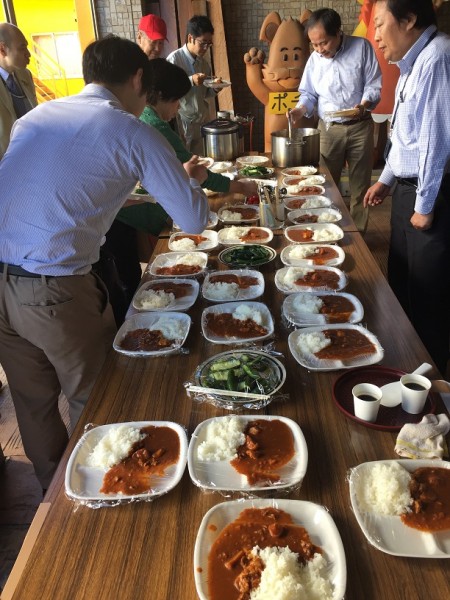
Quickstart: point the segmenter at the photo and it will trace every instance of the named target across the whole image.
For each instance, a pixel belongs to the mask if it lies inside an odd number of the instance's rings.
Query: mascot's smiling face
[[[264,22],[259,37],[270,44],[270,49],[267,64],[263,65],[262,74],[265,85],[272,91],[297,91],[303,71],[310,53],[309,41],[302,23],[298,20],[290,17],[282,21],[277,13],[271,13]],[[300,18],[305,21],[304,15]]]

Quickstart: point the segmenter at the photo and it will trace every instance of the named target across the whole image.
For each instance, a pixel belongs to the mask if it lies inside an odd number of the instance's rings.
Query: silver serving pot
[[[288,128],[271,133],[272,143],[272,164],[277,167],[288,167],[306,165],[318,165],[320,158],[320,134],[319,130],[311,128],[292,129],[292,138],[289,138]]]
[[[240,124],[230,120],[220,118],[207,123],[201,127],[205,156],[211,157],[217,161],[224,161],[233,160],[243,154],[244,150],[244,144],[243,129]]]

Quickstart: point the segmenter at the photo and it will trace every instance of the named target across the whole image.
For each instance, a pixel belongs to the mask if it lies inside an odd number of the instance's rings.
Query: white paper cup
[[[402,399],[402,409],[406,412],[412,414],[418,414],[422,412],[431,386],[431,381],[422,375],[410,374],[406,374],[400,378]]]
[[[353,387],[352,391],[354,404],[354,413],[356,417],[369,422],[376,422],[378,412],[382,397],[382,391],[379,387],[372,384],[362,383]]]

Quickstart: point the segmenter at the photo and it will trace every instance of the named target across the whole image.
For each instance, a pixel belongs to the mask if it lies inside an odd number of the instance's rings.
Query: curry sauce
[[[359,331],[354,329],[334,329],[330,330],[324,330],[323,333],[327,338],[331,340],[331,344],[324,348],[313,354],[320,359],[331,360],[346,360],[368,354],[372,354],[376,352],[376,347],[366,336]]]
[[[133,445],[130,455],[119,463],[108,470],[103,479],[103,485],[100,492],[107,494],[115,494],[120,493],[128,495],[140,494],[150,490],[153,477],[162,477],[169,466],[177,463],[180,453],[180,440],[176,431],[170,427],[151,425],[140,429],[141,434],[145,434],[145,438]]]
[[[424,467],[416,470],[411,474],[412,478],[410,482],[410,492],[413,499],[412,511],[401,515],[402,521],[410,527],[426,532],[435,532],[450,529],[450,470],[445,468],[431,467]]]
[[[278,482],[280,478],[276,470],[289,462],[295,454],[294,445],[294,440],[291,429],[282,421],[278,419],[268,420],[262,419],[249,422],[244,430],[245,442],[237,448],[237,458],[233,459],[230,463],[236,471],[246,476],[249,484]]]
[[[322,553],[322,549],[312,543],[307,531],[294,523],[291,515],[281,510],[271,507],[261,509],[252,508],[242,511],[237,519],[224,528],[212,546],[208,558],[208,600],[248,600],[252,590],[256,588],[259,584],[263,567],[262,561],[252,555],[251,550],[256,546],[262,549],[269,547],[287,547],[299,555],[299,562],[303,564],[314,557],[315,553]]]

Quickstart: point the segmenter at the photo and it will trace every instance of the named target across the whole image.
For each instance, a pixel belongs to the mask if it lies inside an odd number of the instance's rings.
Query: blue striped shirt
[[[386,164],[379,181],[389,186],[393,185],[396,177],[418,177],[418,185],[415,206],[415,211],[421,214],[429,214],[433,209],[443,175],[450,171],[450,37],[440,32],[429,42],[430,37],[436,30],[436,26],[429,26],[401,60],[397,64],[400,70],[400,77],[397,85],[394,112],[395,116],[391,136],[392,145]]]
[[[20,266],[33,273],[48,275],[86,274],[99,257],[99,248],[117,213],[138,181],[152,194],[182,229],[194,233],[200,233],[207,224],[209,213],[208,201],[196,180],[189,178],[168,142],[159,132],[124,110],[115,96],[102,86],[89,83],[80,94],[42,104],[16,122],[8,150],[0,163],[0,261]]]
[[[315,51],[309,57],[299,86],[300,98],[297,106],[307,106],[307,116],[311,116],[317,105],[319,117],[323,118],[325,112],[352,108],[364,100],[371,102],[373,107],[379,103],[381,86],[381,71],[373,48],[367,40],[362,38],[344,35],[341,45],[333,58],[325,58]]]

